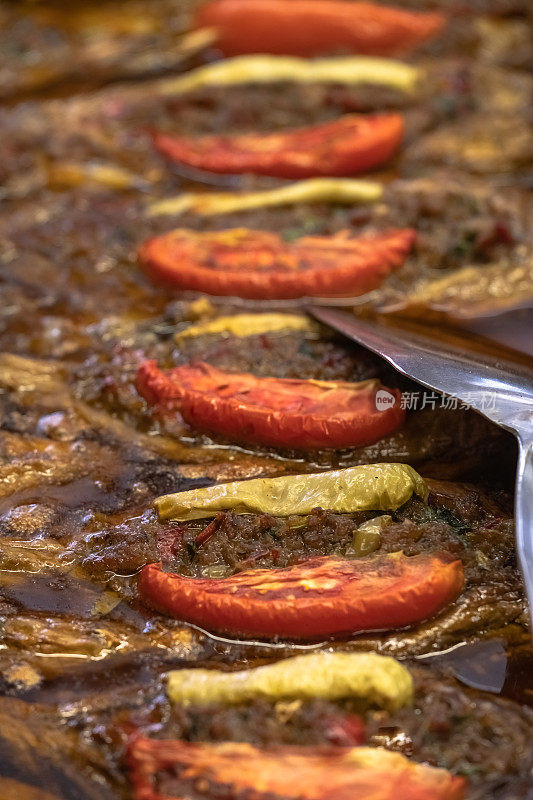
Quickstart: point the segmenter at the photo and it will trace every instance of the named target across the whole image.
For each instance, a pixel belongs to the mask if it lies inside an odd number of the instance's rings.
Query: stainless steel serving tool
[[[400,372],[431,390],[457,398],[492,421],[516,435],[519,446],[519,457],[516,478],[515,505],[517,550],[528,597],[533,630],[533,360],[519,356],[516,361],[495,354],[488,349],[480,353],[461,343],[456,336],[451,344],[447,339],[440,341],[416,329],[400,327],[392,323],[361,319],[351,314],[333,308],[312,306],[306,310],[318,320],[381,356]]]

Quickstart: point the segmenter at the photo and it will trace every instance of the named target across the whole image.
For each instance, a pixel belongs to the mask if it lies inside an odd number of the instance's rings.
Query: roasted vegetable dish
[[[512,436],[454,398],[425,390],[375,356],[313,321],[306,311],[310,301],[343,305],[357,314],[392,313],[443,325],[533,303],[531,169],[532,24],[528,0],[375,0],[105,0],[7,0],[0,8],[0,126],[5,154],[0,166],[0,392],[0,800],[520,800],[533,796],[533,663],[526,597],[515,553],[512,492],[517,450]]]

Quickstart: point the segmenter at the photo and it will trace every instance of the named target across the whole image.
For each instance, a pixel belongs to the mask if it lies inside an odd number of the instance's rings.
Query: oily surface
[[[515,455],[513,439],[471,411],[443,407],[440,399],[407,411],[405,426],[374,444],[346,451],[297,452],[260,448],[246,450],[194,433],[178,415],[157,416],[135,391],[134,378],[141,361],[154,358],[165,369],[201,360],[224,369],[277,377],[353,381],[376,378],[411,395],[421,391],[367,353],[323,329],[236,336],[215,333],[175,342],[174,335],[191,324],[239,311],[280,310],[275,304],[210,300],[156,286],[138,266],[136,252],[143,241],[177,226],[209,231],[241,226],[276,232],[286,240],[347,230],[356,235],[403,227],[417,228],[419,238],[406,264],[382,286],[372,302],[401,305],[416,293],[416,314],[446,302],[453,310],[522,301],[531,295],[531,143],[531,47],[526,1],[504,0],[470,4],[447,0],[426,4],[452,13],[447,32],[411,57],[427,74],[414,98],[381,87],[283,86],[208,88],[176,97],[158,79],[204,62],[206,52],[185,56],[180,41],[193,4],[123,0],[119,3],[5,3],[0,11],[0,128],[2,132],[0,266],[0,798],[120,800],[132,797],[123,761],[128,733],[133,726],[152,736],[200,741],[246,741],[258,746],[361,743],[383,746],[469,778],[468,799],[518,800],[531,794],[531,666],[523,589],[515,559],[511,497]],[[164,673],[182,667],[245,667],[301,652],[299,645],[226,641],[154,613],[139,601],[135,576],[144,565],[161,559],[164,568],[192,577],[224,577],[245,569],[289,566],[309,557],[352,555],[356,528],[381,512],[339,515],[316,509],[307,519],[225,514],[211,537],[198,546],[196,538],[211,520],[180,524],[159,521],[151,505],[157,496],[214,483],[380,462],[408,462],[431,482],[429,506],[413,499],[394,513],[372,553],[445,551],[462,560],[467,584],[459,599],[435,618],[408,630],[353,637],[317,647],[381,652],[405,660],[415,679],[415,704],[394,713],[357,707],[354,701],[256,702],[231,708],[170,706],[164,692]],[[193,189],[256,189],[280,185],[276,179],[183,174],[157,154],[151,143],[152,129],[189,135],[267,131],[334,120],[342,114],[394,110],[405,114],[405,147],[385,170],[370,177],[386,184],[382,202],[354,207],[305,205],[212,217],[148,217],[146,203]]]

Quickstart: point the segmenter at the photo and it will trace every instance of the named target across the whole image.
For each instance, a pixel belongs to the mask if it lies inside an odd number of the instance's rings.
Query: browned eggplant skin
[[[175,343],[174,334],[193,324],[244,310],[231,299],[202,302],[194,292],[172,293],[150,282],[135,262],[139,245],[177,226],[200,232],[240,227],[274,232],[287,241],[350,230],[355,237],[398,227],[417,229],[417,241],[406,262],[383,286],[375,300],[388,308],[407,303],[410,314],[466,312],[527,297],[531,286],[530,168],[531,38],[528,0],[431,0],[426,7],[449,15],[446,33],[423,46],[413,61],[427,78],[413,96],[383,86],[264,85],[201,89],[179,98],[159,81],[203,62],[203,53],[183,61],[182,38],[193,2],[164,0],[102,2],[2,3],[0,14],[0,123],[4,156],[1,163],[0,276],[0,796],[1,800],[132,800],[124,756],[132,728],[158,739],[208,743],[245,742],[262,751],[274,747],[381,747],[468,777],[467,796],[515,800],[531,793],[531,659],[520,575],[516,568],[510,500],[515,445],[506,435],[466,409],[410,407],[402,429],[356,450],[235,449],[231,441],[197,435],[176,416],[170,423],[155,416],[132,387],[140,362],[152,358],[166,370],[200,359],[221,369],[278,378],[341,381],[380,380],[412,397],[421,387],[398,383],[379,361],[324,331],[255,334],[244,339],[215,333]],[[338,514],[316,509],[306,520],[226,513],[202,539],[206,524],[160,522],[151,508],[155,497],[217,483],[382,462],[408,463],[431,480],[429,505],[415,499],[396,512],[368,558],[400,550],[410,557],[444,548],[463,563],[466,584],[459,598],[436,617],[406,630],[364,634],[326,646],[395,655],[408,666],[415,683],[414,705],[395,710],[362,709],[352,700],[173,707],[164,692],[166,672],[186,667],[239,669],[295,654],[292,646],[277,642],[274,650],[250,641],[224,641],[152,611],[138,600],[137,574],[146,564],[162,561],[166,570],[191,578],[228,578],[245,570],[290,568],[305,558],[345,557],[357,532],[376,513]],[[275,131],[330,123],[345,113],[401,113],[405,123],[405,146],[387,168],[370,178],[385,185],[380,203],[333,208],[325,204],[235,212],[219,219],[148,217],[144,203],[177,195],[183,188],[258,191],[279,184],[263,177],[181,176],[152,147],[152,129],[193,137]],[[397,5],[417,10],[415,0],[397,0]]]

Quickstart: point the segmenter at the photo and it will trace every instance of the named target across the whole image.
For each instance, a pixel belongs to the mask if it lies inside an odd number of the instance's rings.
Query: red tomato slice
[[[177,288],[194,290],[221,296],[236,296],[249,299],[292,299],[305,297],[358,296],[378,287],[390,273],[400,268],[414,243],[416,233],[411,229],[401,229],[355,238],[345,231],[331,237],[304,237],[292,242],[285,242],[277,234],[264,231],[236,229],[204,233],[178,228],[163,236],[148,240],[141,248],[139,255],[141,261],[151,275],[172,284]]]
[[[218,33],[217,47],[227,56],[256,53],[284,54],[304,57],[342,52],[389,56],[407,53],[424,41],[437,35],[445,26],[445,17],[439,13],[414,12],[367,2],[345,2],[341,0],[213,0],[199,7],[195,17],[195,27],[216,28]]]
[[[212,631],[241,636],[277,637],[300,640],[315,640],[323,637],[349,635],[363,631],[396,629],[415,624],[434,615],[457,597],[463,585],[463,568],[460,560],[453,561],[445,555],[423,555],[408,557],[401,554],[387,554],[364,560],[351,560],[332,557],[316,557],[296,566],[283,569],[252,569],[224,579],[197,579],[163,572],[158,564],[147,565],[141,572],[138,585],[141,595],[146,602],[161,612]]]
[[[226,136],[209,136],[197,138],[177,137],[156,134],[154,140],[156,147],[166,156],[175,161],[200,169],[217,173],[250,173],[294,179],[320,176],[349,176],[375,168],[389,160],[399,147],[403,136],[403,119],[398,113],[369,115],[349,115],[333,122],[278,133],[262,134],[247,134],[230,137]]]
[[[194,743],[177,740],[152,740],[139,735],[132,738],[128,750],[128,761],[136,800],[184,800],[201,795],[206,798],[269,800],[275,797],[281,800],[463,800],[465,781],[445,770],[409,761],[405,756],[379,748],[359,747],[308,747],[282,746],[260,749],[246,743]]]
[[[141,364],[137,377],[137,389],[148,402],[156,404],[165,412],[177,410],[191,427],[202,432],[218,434],[238,442],[255,443],[271,446],[301,448],[336,448],[361,446],[373,442],[395,430],[404,420],[405,412],[401,407],[399,391],[386,389],[377,382],[352,383],[268,378],[260,378],[250,374],[225,372],[205,363],[178,367],[163,373],[152,360]],[[376,396],[378,391],[389,396],[390,402],[382,411],[376,407]]]

